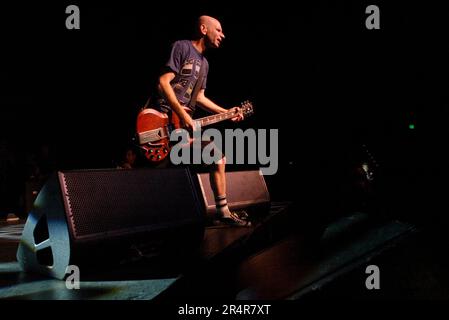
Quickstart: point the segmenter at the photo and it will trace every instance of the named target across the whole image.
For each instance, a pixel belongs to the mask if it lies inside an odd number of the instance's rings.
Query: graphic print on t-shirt
[[[201,65],[201,61],[196,59],[187,59],[184,63],[180,71],[179,76],[175,80],[173,84],[173,88],[177,96],[183,96],[187,101],[190,100],[191,96],[195,83],[198,79]]]

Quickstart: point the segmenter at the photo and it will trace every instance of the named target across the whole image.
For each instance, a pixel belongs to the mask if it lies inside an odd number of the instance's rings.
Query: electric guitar
[[[152,163],[156,164],[164,160],[169,154],[171,148],[170,143],[170,135],[173,130],[182,128],[181,121],[175,112],[172,112],[170,117],[166,114],[151,108],[147,108],[140,111],[137,117],[136,130],[138,143],[140,148],[144,153],[146,159]],[[218,123],[235,117],[240,113],[247,117],[253,114],[253,106],[251,102],[245,100],[237,112],[233,110],[227,112],[208,116],[193,120],[203,127]],[[191,110],[185,108],[186,112]]]

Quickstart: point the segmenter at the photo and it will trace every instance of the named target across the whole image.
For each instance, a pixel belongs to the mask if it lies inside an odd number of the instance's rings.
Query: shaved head
[[[207,47],[213,47],[217,48],[220,46],[221,42],[225,37],[222,30],[221,24],[218,19],[205,15],[203,15],[198,18],[196,31],[197,35],[197,39],[203,38]]]
[[[220,24],[220,23],[217,19],[210,16],[204,15],[203,15],[198,18],[197,28],[200,29],[201,27],[201,25],[205,25],[208,27],[210,27],[217,23]]]

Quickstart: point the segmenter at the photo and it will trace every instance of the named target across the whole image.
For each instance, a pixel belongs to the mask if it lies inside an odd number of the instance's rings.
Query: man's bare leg
[[[219,162],[211,167],[210,175],[209,175],[211,187],[214,194],[216,205],[216,211],[218,217],[229,221],[231,224],[239,226],[251,226],[250,222],[243,220],[234,213],[231,212],[227,204],[226,195],[226,185],[225,162],[227,161],[223,157]]]
[[[226,185],[225,164],[225,160],[220,163],[219,163],[212,165],[210,172],[209,179],[210,177],[210,182],[215,198],[223,196],[226,196]],[[225,159],[224,157],[222,160]]]

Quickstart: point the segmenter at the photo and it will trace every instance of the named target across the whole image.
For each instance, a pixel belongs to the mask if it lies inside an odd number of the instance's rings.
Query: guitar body
[[[145,157],[150,163],[157,164],[166,159],[170,152],[170,133],[176,129],[182,128],[181,121],[175,112],[171,112],[170,115],[163,113],[151,108],[141,109],[137,117],[136,130],[139,145],[143,152]],[[199,119],[195,119],[203,126],[208,125],[233,118],[237,115],[235,111],[228,111],[230,112],[210,116]],[[251,102],[242,103],[241,111],[244,116],[248,116],[252,114],[253,110]],[[184,109],[191,115],[190,109],[186,108]]]
[[[164,160],[169,153],[169,136],[168,127],[170,122],[168,115],[151,108],[144,109],[138,114],[136,126],[136,131],[140,147],[144,153],[145,158],[151,162],[156,164]]]

